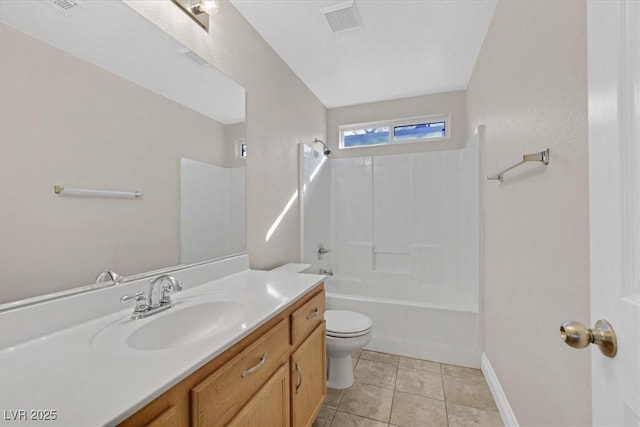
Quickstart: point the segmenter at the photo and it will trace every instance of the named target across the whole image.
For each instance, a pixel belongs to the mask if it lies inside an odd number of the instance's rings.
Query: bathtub
[[[480,364],[481,349],[477,301],[469,293],[443,286],[380,286],[375,283],[335,276],[328,276],[325,281],[327,309],[352,310],[368,315],[373,321],[372,340],[366,349],[463,366],[478,368]]]

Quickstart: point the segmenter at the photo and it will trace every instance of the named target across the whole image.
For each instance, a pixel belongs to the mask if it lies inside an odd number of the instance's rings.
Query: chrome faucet
[[[150,280],[150,284],[147,298],[142,290],[133,294],[124,295],[121,299],[122,304],[132,301],[136,301],[136,305],[131,317],[133,319],[141,319],[166,310],[173,307],[170,292],[182,291],[181,282],[174,277],[169,275],[162,275],[154,279]],[[159,297],[157,289],[160,284],[162,287]]]
[[[172,291],[176,292],[182,290],[181,282],[171,275],[162,275],[154,279],[150,280],[150,284],[148,296],[149,307],[152,309],[160,307],[162,305],[172,304],[170,293]],[[165,281],[169,282],[162,286],[162,290],[159,298],[153,297],[158,293],[153,291]]]
[[[104,270],[96,278],[95,282],[98,283],[111,282],[115,285],[123,283],[124,278],[119,274],[113,271]]]

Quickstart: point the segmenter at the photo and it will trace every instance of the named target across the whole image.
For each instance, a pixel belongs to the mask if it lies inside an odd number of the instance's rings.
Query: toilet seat
[[[360,313],[343,310],[325,310],[326,330],[326,335],[329,336],[339,338],[349,338],[362,336],[368,334],[372,326],[372,322],[370,318]]]
[[[348,334],[344,334],[336,333],[331,331],[327,331],[326,334],[327,337],[340,338],[356,338],[367,334],[371,331],[370,330],[370,329],[364,331]]]

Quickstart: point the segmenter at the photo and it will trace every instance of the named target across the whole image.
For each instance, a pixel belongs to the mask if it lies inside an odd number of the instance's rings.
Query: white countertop
[[[70,427],[82,427],[102,425],[114,425],[122,421],[253,331],[322,281],[324,276],[303,274],[246,270],[173,294],[176,307],[142,320],[128,320],[133,308],[129,306],[117,312],[95,319],[3,349],[0,353],[0,426],[55,425]],[[103,331],[114,325],[124,328],[136,327],[168,313],[195,297],[205,295],[240,301],[244,309],[241,319],[224,331],[175,348],[160,350],[136,350],[124,345],[124,337],[121,345],[107,345],[102,341]],[[46,411],[55,411],[55,420],[44,421],[32,419],[32,416],[48,415]]]

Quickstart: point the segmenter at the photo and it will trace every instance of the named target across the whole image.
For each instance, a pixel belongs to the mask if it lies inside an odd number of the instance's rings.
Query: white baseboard
[[[505,427],[519,427],[517,420],[509,404],[508,400],[492,367],[486,354],[483,351],[481,358],[481,368],[497,406]]]

